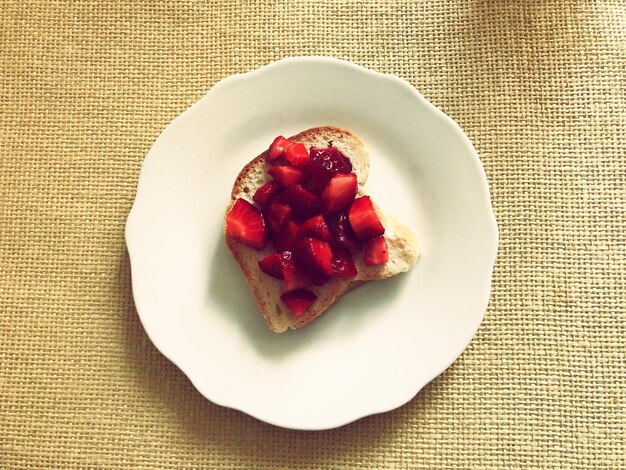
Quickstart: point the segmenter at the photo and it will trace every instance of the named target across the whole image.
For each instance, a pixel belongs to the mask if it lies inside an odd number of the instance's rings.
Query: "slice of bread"
[[[326,311],[344,294],[368,281],[388,278],[408,270],[416,264],[419,256],[419,246],[415,235],[406,227],[391,217],[384,214],[379,207],[374,206],[384,227],[390,261],[382,265],[366,266],[359,252],[354,254],[353,260],[358,272],[357,276],[353,278],[334,277],[322,286],[313,285],[306,288],[315,293],[317,299],[309,309],[300,317],[294,316],[279,298],[283,290],[283,282],[264,273],[259,269],[258,262],[274,251],[270,242],[264,250],[255,250],[232,239],[227,235],[225,224],[224,229],[227,245],[239,264],[254,294],[256,302],[268,325],[276,333],[305,326]],[[308,129],[290,138],[291,141],[303,143],[307,149],[311,147],[327,147],[330,143],[350,159],[357,178],[359,195],[366,195],[363,187],[369,172],[370,158],[361,140],[349,131],[335,127],[329,126]],[[252,197],[257,189],[271,179],[267,172],[266,151],[247,164],[237,176],[231,195],[231,202],[226,211],[226,215],[230,212],[236,200],[241,198],[253,203]]]

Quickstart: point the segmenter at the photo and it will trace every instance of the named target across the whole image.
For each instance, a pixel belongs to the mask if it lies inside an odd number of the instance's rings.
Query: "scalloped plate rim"
[[[479,156],[469,138],[456,122],[422,95],[415,87],[405,80],[393,74],[376,71],[342,59],[324,56],[294,56],[276,60],[258,68],[245,72],[233,74],[218,81],[198,100],[172,120],[162,131],[152,145],[145,158],[138,176],[135,199],[128,215],[125,227],[125,240],[128,252],[131,271],[131,283],[137,314],[148,337],[160,353],[178,368],[204,397],[216,405],[237,410],[266,423],[288,429],[299,430],[326,430],[341,427],[359,420],[365,417],[388,412],[401,407],[411,400],[429,383],[440,375],[456,361],[467,347],[477,332],[486,312],[491,292],[491,284],[499,243],[499,230],[491,202],[487,177]],[[138,279],[136,272],[137,268],[133,260],[133,253],[136,249],[134,241],[134,228],[142,186],[145,181],[145,165],[150,161],[153,149],[173,125],[185,119],[192,110],[205,104],[215,94],[234,81],[253,79],[257,75],[285,65],[310,60],[339,64],[376,77],[394,81],[399,86],[411,91],[415,98],[433,112],[444,118],[452,130],[462,138],[473,161],[474,165],[481,175],[483,190],[480,203],[489,206],[489,216],[494,243],[489,261],[490,268],[485,281],[485,288],[483,292],[484,308],[479,322],[466,344],[457,349],[452,360],[438,372],[433,374],[416,389],[408,392],[404,398],[398,401],[370,408],[347,418],[329,421],[327,425],[307,426],[272,418],[266,414],[240,406],[236,403],[218,399],[198,384],[192,375],[188,373],[174,351],[153,336],[149,324],[148,315],[142,306],[142,301],[136,296]]]

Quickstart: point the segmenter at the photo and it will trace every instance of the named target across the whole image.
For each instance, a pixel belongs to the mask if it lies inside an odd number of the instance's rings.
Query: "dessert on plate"
[[[369,172],[370,158],[361,140],[350,131],[332,126],[311,128],[289,138],[278,136],[268,149],[245,166],[235,180],[225,218],[224,231],[227,245],[240,266],[268,325],[276,333],[305,326],[330,308],[342,295],[366,282],[388,278],[411,269],[419,258],[419,247],[415,235],[398,221],[383,213],[363,187]]]

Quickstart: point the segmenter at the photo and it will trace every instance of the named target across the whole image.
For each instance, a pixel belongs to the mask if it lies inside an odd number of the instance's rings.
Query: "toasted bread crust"
[[[377,208],[380,217],[389,234],[388,241],[390,260],[396,255],[396,262],[381,266],[365,266],[359,256],[354,258],[359,273],[356,278],[332,278],[323,286],[312,286],[308,287],[318,296],[315,302],[301,317],[295,317],[280,300],[280,295],[283,291],[282,281],[263,274],[258,267],[258,261],[272,252],[270,245],[263,250],[255,250],[230,239],[226,231],[226,224],[224,220],[224,233],[228,247],[241,268],[254,296],[258,307],[271,330],[278,332],[300,328],[308,324],[327,310],[344,294],[370,280],[387,278],[409,269],[416,263],[419,253],[416,238],[408,229],[391,218],[387,217]],[[359,185],[365,184],[369,170],[369,156],[361,140],[350,131],[332,126],[325,126],[305,130],[289,139],[308,146],[328,146],[332,140],[332,145],[340,149],[351,160]],[[228,215],[238,197],[252,202],[252,196],[258,187],[270,180],[267,170],[266,151],[255,158],[243,168],[236,178],[231,194],[231,202],[225,211]],[[363,194],[363,188],[359,187],[359,193]]]

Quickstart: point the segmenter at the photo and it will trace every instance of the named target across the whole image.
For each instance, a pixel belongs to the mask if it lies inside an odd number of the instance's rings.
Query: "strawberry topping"
[[[299,169],[288,166],[272,166],[267,170],[270,175],[282,186],[286,186],[294,184],[299,184],[305,182],[308,178],[307,174],[303,171]]]
[[[248,202],[242,199],[238,199],[229,213],[226,218],[226,231],[230,237],[246,245],[258,250],[263,249],[267,241],[267,232],[263,216],[257,208]]]
[[[313,303],[317,297],[312,291],[301,289],[292,291],[281,294],[281,299],[285,304],[293,313],[296,317],[300,317]]]
[[[295,264],[290,251],[283,251],[268,255],[258,263],[261,271],[278,279],[283,279],[285,290],[288,291],[302,288],[307,286],[311,283],[308,278]]]
[[[367,242],[365,247],[364,260],[366,265],[370,266],[375,265],[385,264],[388,260],[388,249],[386,241],[384,236],[379,236]]]
[[[274,233],[272,240],[275,248],[280,251],[292,250],[300,239],[300,227],[298,223],[293,220],[291,220],[286,223],[282,229]]]
[[[226,218],[226,231],[231,238],[259,250],[265,247],[269,235],[275,251],[258,261],[259,270],[268,275],[283,280],[284,292],[280,298],[295,316],[301,316],[316,299],[316,294],[304,288],[313,284],[322,285],[332,277],[352,278],[358,275],[353,259],[353,251],[361,249],[361,242],[365,242],[363,258],[366,265],[379,265],[388,262],[388,252],[384,229],[369,197],[357,197],[358,182],[350,161],[340,150],[332,146],[312,148],[309,153],[303,144],[278,136],[266,151],[267,172],[273,178],[254,192],[253,201],[262,208],[262,212],[252,204],[242,199],[238,199]]]
[[[313,238],[307,237],[298,242],[294,250],[294,257],[298,266],[307,274],[312,278],[313,282],[319,285],[323,284],[327,279],[333,275],[332,262],[332,252],[329,243]]]
[[[354,200],[349,210],[348,216],[351,226],[360,241],[366,241],[384,234],[385,230],[377,215],[369,196],[364,196]]]
[[[316,238],[320,240],[327,241],[332,241],[332,235],[328,226],[323,216],[322,215],[318,215],[304,221],[300,228],[300,237],[311,237]]]
[[[310,179],[307,182],[305,186],[307,190],[318,196],[321,196],[322,192],[330,180],[330,178],[326,176],[320,175],[312,175]]]
[[[258,188],[253,197],[253,200],[258,204],[264,206],[278,193],[280,189],[280,185],[275,181],[271,181]]]
[[[361,248],[360,243],[349,222],[346,212],[343,211],[336,213],[326,216],[333,235],[333,243],[338,246],[342,247],[349,250],[356,250]]]
[[[282,157],[286,149],[293,145],[293,142],[287,139],[282,136],[277,136],[274,140],[270,146],[267,155],[267,162],[273,162],[279,158]]]
[[[298,184],[287,186],[283,194],[284,199],[290,206],[296,218],[301,220],[309,218],[319,213],[319,198]]]
[[[331,178],[321,195],[321,209],[323,213],[329,213],[338,211],[349,205],[355,198],[357,191],[357,178],[353,172],[348,174],[338,174]]]
[[[292,166],[297,168],[304,169],[308,167],[310,163],[310,158],[305,146],[300,143],[296,143],[287,148],[284,153],[284,157],[287,162]]]
[[[311,284],[311,280],[297,266],[290,251],[284,251],[282,254],[282,262],[284,285],[286,291],[290,291],[306,287]]]
[[[263,212],[264,215],[272,233],[275,234],[280,232],[288,221],[292,218],[292,212],[291,207],[287,204],[274,201],[265,208]]]
[[[340,247],[335,247],[333,250],[332,263],[333,275],[339,277],[353,277],[357,275],[357,270],[353,262],[352,257],[350,251]]]
[[[265,273],[278,279],[283,279],[282,254],[278,253],[274,253],[267,256],[258,262],[259,267],[261,271]]]
[[[334,147],[329,147],[325,148],[311,148],[310,152],[311,168],[311,173],[315,175],[323,175],[330,178],[336,174],[343,173],[348,173],[352,172],[352,165],[349,159],[340,151]]]

